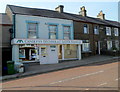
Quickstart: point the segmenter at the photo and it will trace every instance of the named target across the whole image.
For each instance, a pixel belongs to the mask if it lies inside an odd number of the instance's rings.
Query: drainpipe
[[[16,19],[15,21],[16,17],[16,14],[13,14],[13,38],[15,38],[15,32],[16,28],[15,26],[16,22],[15,24]]]

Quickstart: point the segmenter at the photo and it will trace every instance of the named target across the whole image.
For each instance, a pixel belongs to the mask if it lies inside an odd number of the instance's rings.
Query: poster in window
[[[19,52],[19,58],[25,58],[25,49],[20,49]]]

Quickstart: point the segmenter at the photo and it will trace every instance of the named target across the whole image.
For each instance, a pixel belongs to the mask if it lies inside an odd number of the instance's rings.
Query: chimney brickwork
[[[103,20],[105,19],[105,15],[102,10],[101,10],[99,14],[98,13],[97,18],[99,18]]]
[[[78,13],[82,16],[87,16],[87,12],[85,8],[85,6],[84,6],[79,9],[82,10]]]
[[[54,9],[60,13],[63,13],[64,11],[64,6],[63,5],[60,5]]]

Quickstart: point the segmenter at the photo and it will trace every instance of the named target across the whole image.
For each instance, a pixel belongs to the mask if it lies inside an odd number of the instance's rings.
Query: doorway
[[[96,54],[100,54],[100,41],[96,41],[98,42],[95,42],[95,48]]]
[[[47,46],[41,46],[40,49],[40,64],[47,64],[48,58],[48,53]]]
[[[58,53],[57,46],[55,45],[41,45],[40,48],[39,52],[40,50],[39,54],[40,52],[40,56],[38,57],[40,57],[39,62],[40,60],[40,64],[51,64],[58,63]]]

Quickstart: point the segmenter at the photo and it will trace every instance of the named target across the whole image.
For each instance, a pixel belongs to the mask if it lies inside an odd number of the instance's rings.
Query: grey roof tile
[[[10,8],[14,14],[19,14],[28,15],[39,16],[52,18],[56,18],[65,19],[77,21],[88,22],[92,23],[105,25],[109,26],[113,26],[120,27],[120,23],[118,22],[113,21],[109,20],[102,20],[97,18],[89,17],[88,16],[84,17],[80,15],[75,14],[67,13],[66,12],[60,13],[56,11],[44,9],[32,8],[17,6],[11,5],[7,5],[9,8],[10,6]]]

